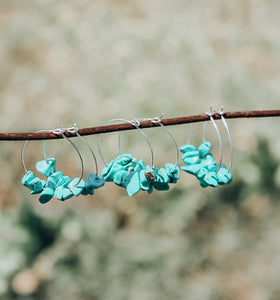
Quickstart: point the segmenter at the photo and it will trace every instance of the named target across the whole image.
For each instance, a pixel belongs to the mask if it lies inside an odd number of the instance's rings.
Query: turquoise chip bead
[[[120,171],[115,174],[113,182],[118,185],[124,187],[125,187],[125,181],[128,175],[128,171]]]
[[[181,169],[184,171],[189,173],[193,175],[197,175],[197,174],[200,170],[202,168],[201,164],[195,164],[193,165],[181,166]]]
[[[54,196],[55,197],[59,200],[63,200],[63,186],[59,186],[55,189]]]
[[[200,162],[201,166],[201,167],[206,168],[209,170],[207,171],[212,171],[216,170],[216,163],[214,158],[211,153],[207,154],[205,158]]]
[[[199,160],[199,152],[197,151],[191,151],[187,152],[182,155],[182,159],[185,163],[189,165],[196,164]]]
[[[197,150],[196,147],[190,144],[186,144],[182,146],[178,149],[183,153],[189,152],[191,151],[195,151]]]
[[[203,179],[199,181],[199,182],[201,186],[201,187],[205,188],[209,186],[208,185]]]
[[[176,165],[171,163],[167,163],[165,166],[165,168],[167,171],[167,173],[170,179],[170,183],[176,183],[177,181],[180,177],[180,168]]]
[[[41,203],[43,204],[46,203],[52,199],[54,195],[55,191],[55,190],[49,187],[46,187],[41,193],[39,197],[40,204]]]
[[[105,180],[108,181],[113,181],[116,174],[117,173],[120,171],[125,170],[124,167],[115,163],[111,166],[111,168],[105,173],[107,174],[103,174],[103,171],[102,174],[103,175]]]
[[[140,171],[145,169],[146,167],[143,160],[141,160],[143,159],[139,160],[134,169],[134,171],[140,172]]]
[[[123,187],[127,187],[127,186],[132,178],[135,174],[135,173],[139,173],[135,171],[130,171],[132,172],[127,172],[127,173],[123,180]]]
[[[156,179],[157,182],[165,183],[169,183],[170,181],[169,172],[164,168],[160,168],[159,170],[158,168]]]
[[[56,165],[56,161],[55,158],[48,158],[48,159],[40,161],[39,160],[36,164],[36,168],[38,172],[48,177],[49,176],[56,171],[55,169]]]
[[[68,188],[63,188],[62,191],[62,196],[63,200],[67,200],[73,197],[74,195],[72,191]]]
[[[54,195],[57,199],[62,201],[67,200],[74,196],[74,195],[70,189],[62,187],[63,186],[60,186],[56,188]]]
[[[71,180],[69,176],[64,176],[60,178],[57,183],[57,186],[61,186],[64,187],[68,185],[68,184]]]
[[[84,196],[89,195],[93,195],[94,193],[94,189],[92,188],[90,188],[86,186],[81,193],[81,195],[86,195]]]
[[[209,186],[216,187],[218,184],[218,182],[216,178],[216,173],[214,172],[210,172],[208,173],[204,176],[203,181]]]
[[[79,196],[82,192],[83,190],[86,186],[86,184],[84,180],[76,177],[68,184],[68,187],[72,192],[75,196]],[[80,179],[80,183],[79,181]]]
[[[199,154],[199,156],[201,159],[205,157],[209,152],[211,147],[211,143],[207,141],[205,141],[205,142],[201,144],[198,148]]]
[[[218,171],[216,175],[216,179],[217,178],[219,184],[223,185],[224,184],[229,184],[232,180],[232,176],[228,169],[223,165],[222,165],[220,169]]]
[[[29,183],[29,187],[32,191],[31,190],[31,194],[36,194],[41,192],[44,188],[46,184],[46,181],[39,179],[41,178],[36,177]]]
[[[56,185],[63,176],[63,173],[61,172],[55,172],[53,173],[48,177],[47,182],[50,180],[54,182]]]
[[[120,155],[114,160],[115,162],[116,163],[120,165],[125,165],[131,162],[132,160],[132,154],[124,153]]]
[[[201,168],[197,174],[198,175],[196,175],[200,182],[201,181],[202,181],[206,175],[207,174],[210,172],[205,168]]]
[[[162,182],[154,181],[152,184],[155,189],[162,191],[169,190],[169,184],[164,182]]]
[[[55,190],[60,179],[61,177],[62,179],[63,173],[61,172],[54,172],[53,174],[48,177],[45,188],[44,188],[39,197],[40,204],[41,203],[46,203],[51,200],[55,193]]]
[[[86,184],[88,188],[91,188],[96,189],[101,187],[104,186],[105,182],[105,180],[103,176],[94,174],[95,173],[90,173],[89,175],[88,173]]]
[[[24,175],[22,179],[22,184],[27,187],[29,187],[30,182],[35,178],[35,177],[32,171],[28,171],[27,174]]]
[[[66,176],[63,176],[58,180],[56,189],[55,190],[54,197],[56,197],[58,199],[63,201],[69,199],[69,198],[73,197],[74,194],[72,192],[68,187],[68,185],[71,181],[70,177]]]
[[[129,181],[126,186],[127,193],[130,198],[132,196],[139,192],[141,188],[140,181],[140,173],[138,172],[133,172]]]
[[[114,163],[114,160],[111,160],[108,165],[103,168],[103,169],[101,173],[103,177],[104,175],[104,177],[108,175],[109,172]]]

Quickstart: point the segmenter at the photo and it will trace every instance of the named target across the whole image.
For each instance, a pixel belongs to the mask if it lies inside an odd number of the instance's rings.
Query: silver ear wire
[[[141,123],[140,123],[139,119],[135,119],[130,121],[125,119],[112,119],[105,123],[105,125],[107,125],[113,122],[125,122],[129,123],[139,130],[140,132],[144,137],[146,141],[147,142],[151,152],[151,161],[152,167],[154,164],[154,157],[153,150],[151,144],[149,140],[141,128],[139,127]],[[105,159],[102,152],[101,145],[101,134],[99,134],[98,139],[98,149],[101,157],[105,165],[108,166],[108,164]],[[119,145],[120,153],[122,153],[121,142],[121,135],[120,133],[119,140]]]
[[[21,158],[22,164],[24,168],[26,174],[28,174],[28,172],[25,164],[24,157],[24,151],[26,146],[28,142],[28,140],[26,141],[25,142],[22,148],[21,154]]]
[[[218,172],[221,166],[222,162],[223,151],[222,146],[222,142],[220,133],[215,121],[214,120],[213,116],[215,113],[213,110],[212,104],[210,107],[210,112],[205,112],[210,118],[211,121],[218,135],[219,142],[220,146],[220,158],[218,167],[216,173]]]
[[[149,146],[151,154],[151,165],[153,168],[154,164],[154,155],[152,147],[150,142],[148,138],[142,129],[139,127],[141,123],[140,122],[138,119],[133,119],[135,120],[129,121],[132,125],[136,127],[144,137]]]
[[[57,135],[60,135],[65,139],[73,146],[77,153],[80,159],[81,165],[81,172],[79,180],[75,186],[77,186],[80,182],[82,179],[84,172],[84,166],[82,157],[80,152],[76,146],[64,133],[66,129],[63,128],[63,125],[61,129],[59,129],[59,128],[52,131],[51,132]]]
[[[223,115],[225,114],[224,110],[224,106],[222,106],[220,111],[217,111],[217,112],[221,117],[223,123],[225,127],[229,138],[230,150],[230,160],[228,170],[230,170],[232,165],[233,157],[233,147],[231,135],[229,129],[229,128],[225,119]]]
[[[78,129],[76,123],[74,123],[74,127],[70,128],[69,128],[66,130],[70,133],[75,133],[83,142],[88,148],[90,151],[93,157],[95,163],[96,175],[98,175],[98,165],[96,157],[93,150],[86,140],[79,134]]]
[[[172,139],[176,148],[176,159],[175,164],[176,166],[178,162],[179,152],[178,146],[176,141],[174,137],[168,129],[163,125],[161,121],[164,114],[162,113],[163,114],[159,117],[157,117],[150,119],[152,123],[157,124],[159,124],[168,134]]]
[[[21,154],[21,158],[22,164],[24,168],[26,175],[28,172],[25,164],[24,157],[24,153],[26,146],[29,141],[30,140],[26,140],[22,148]],[[52,132],[52,130],[41,130],[34,132],[37,133],[44,133],[42,132],[48,133]],[[47,162],[45,147],[46,143],[46,139],[44,142],[43,154],[44,152],[44,158]]]

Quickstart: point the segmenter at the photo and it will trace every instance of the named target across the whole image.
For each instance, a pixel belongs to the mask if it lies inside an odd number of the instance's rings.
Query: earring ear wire
[[[81,165],[81,170],[80,177],[78,181],[75,185],[76,186],[81,182],[84,172],[84,166],[82,157],[80,152],[77,147],[64,133],[67,130],[63,128],[63,125],[61,129],[58,129],[60,128],[50,131],[53,133],[57,135],[60,135],[65,139],[73,146],[77,153],[80,159]]]
[[[98,165],[96,157],[92,148],[86,140],[80,135],[78,131],[79,131],[77,127],[77,125],[75,122],[74,125],[72,128],[68,128],[67,131],[70,133],[75,133],[83,142],[88,148],[89,149],[91,153],[95,163],[96,175],[98,175]]]
[[[215,121],[214,120],[213,115],[215,115],[215,112],[213,111],[213,107],[211,104],[210,108],[210,112],[205,112],[205,114],[207,114],[209,116],[214,128],[215,128],[216,131],[218,136],[220,148],[220,156],[219,163],[216,173],[218,172],[222,164],[222,160],[223,152],[221,136],[219,130]],[[204,132],[205,134],[205,131]],[[205,137],[204,138],[205,140]]]
[[[225,114],[224,110],[224,106],[222,106],[220,111],[216,111],[221,117],[223,123],[226,129],[228,135],[230,147],[230,160],[228,170],[230,170],[232,165],[233,157],[233,145],[231,136],[229,128],[227,123],[223,115]]]
[[[164,115],[163,112],[160,117],[157,117],[150,119],[152,123],[157,124],[158,124],[166,131],[173,141],[174,144],[176,148],[176,159],[175,164],[177,167],[179,155],[179,151],[177,143],[174,137],[171,133],[162,123],[162,119]]]
[[[26,140],[22,148],[21,153],[21,158],[22,164],[24,168],[26,175],[28,172],[25,164],[24,157],[24,153],[26,146],[29,141],[30,140]],[[52,132],[52,130],[41,130],[34,132],[37,133],[44,133],[42,132],[48,133]],[[46,139],[44,142],[44,158],[47,162],[46,156],[46,152],[45,149]]]

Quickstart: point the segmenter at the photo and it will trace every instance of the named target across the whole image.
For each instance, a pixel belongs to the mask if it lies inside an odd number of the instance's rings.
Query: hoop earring
[[[145,166],[144,162],[142,159],[138,161],[136,158],[132,158],[132,154],[126,153],[122,153],[120,139],[119,140],[120,155],[115,159],[111,160],[109,164],[106,161],[103,155],[101,148],[101,134],[99,135],[98,140],[98,147],[100,155],[103,161],[106,166],[102,169],[102,175],[106,181],[113,181],[117,185],[126,188],[128,195],[132,196],[141,190],[147,190],[150,194],[152,191],[152,187],[144,185],[143,182],[144,178],[140,179],[140,172],[142,177],[149,177],[152,181],[155,174],[153,165],[154,161],[153,149],[149,140],[141,128],[139,127],[140,123],[137,119],[131,121],[123,119],[113,119],[104,124],[107,125],[112,122],[125,122],[129,123],[139,130],[144,137],[150,149],[151,155],[151,161],[152,167],[148,166]]]
[[[222,166],[222,157],[223,151],[221,137],[219,130],[214,120],[213,116],[215,113],[213,110],[212,106],[210,106],[210,112],[205,112],[210,118],[210,120],[216,131],[218,136],[220,147],[220,154],[219,163],[216,163],[210,151],[211,147],[211,143],[205,140],[205,127],[206,123],[204,123],[203,134],[203,143],[196,150],[196,147],[189,144],[181,146],[179,150],[183,153],[182,158],[187,165],[181,167],[181,169],[197,177],[202,187],[210,186],[215,187],[219,184],[227,184],[232,181],[232,177],[228,170],[225,172],[224,164]]]
[[[74,195],[79,196],[86,188],[86,183],[82,180],[84,169],[83,161],[80,153],[78,149],[75,145],[64,133],[67,130],[62,127],[54,130],[41,130],[36,132],[51,132],[57,135],[61,135],[65,139],[74,147],[79,156],[81,163],[81,174],[79,178],[75,178],[72,180],[67,176],[63,176],[63,172],[57,172],[55,169],[56,160],[53,158],[46,158],[46,152],[45,148],[46,144],[46,141],[44,141],[44,160],[40,161],[36,163],[36,167],[37,171],[47,177],[46,181],[34,176],[33,171],[27,171],[24,160],[24,151],[28,141],[24,143],[21,154],[22,163],[26,174],[23,176],[22,183],[27,187],[31,189],[31,194],[40,193],[39,200],[42,203],[46,203],[54,197],[60,200],[66,200],[74,196]]]
[[[171,138],[175,146],[176,150],[176,159],[174,164],[170,163],[165,164],[165,168],[162,168],[158,169],[157,175],[158,175],[156,179],[154,184],[153,184],[156,189],[161,190],[168,190],[169,188],[169,183],[177,183],[177,181],[180,177],[180,169],[177,165],[178,163],[179,151],[177,143],[174,137],[171,133],[162,123],[162,118],[164,114],[163,113],[160,117],[156,117],[151,119],[151,122],[155,124],[159,124],[167,133]]]
[[[226,121],[223,115],[225,114],[224,109],[224,107],[222,106],[220,111],[217,111],[217,112],[221,117],[223,123],[228,135],[230,148],[230,160],[228,168],[223,164],[221,166],[217,173],[217,177],[219,184],[223,185],[224,184],[230,184],[228,183],[232,182],[232,175],[230,171],[232,165],[233,155],[233,148],[231,135]]]
[[[220,111],[216,111],[221,117],[221,119],[227,132],[228,138],[229,138],[230,152],[230,160],[229,165],[227,169],[230,170],[232,165],[233,157],[233,145],[231,136],[229,128],[225,119],[223,115],[225,114],[224,110],[224,106],[222,106]]]
[[[167,130],[161,121],[163,114],[159,117],[153,118],[141,118],[134,120],[132,124],[138,129],[142,131],[142,133],[149,142],[147,137],[141,129],[140,126],[140,121],[150,120],[153,124],[159,124],[169,135],[172,139],[175,145],[176,149],[176,159],[175,164],[167,163],[164,168],[156,168],[152,161],[152,166],[146,166],[145,170],[143,169],[138,172],[134,172],[133,176],[132,176],[127,189],[129,195],[134,194],[133,190],[134,186],[138,186],[136,190],[139,190],[139,180],[140,182],[140,186],[142,190],[147,190],[150,194],[154,188],[158,190],[169,190],[169,183],[176,183],[180,176],[180,170],[178,166],[177,167],[179,152],[178,147],[175,139],[169,130]],[[120,141],[120,137],[119,140],[119,147],[121,152]],[[132,190],[128,189],[131,184]]]
[[[21,151],[21,159],[25,174],[22,179],[22,184],[31,190],[31,194],[36,194],[41,193],[44,188],[46,185],[46,181],[34,176],[34,174],[30,169],[28,172],[24,159],[24,153],[26,146],[29,141],[28,139],[24,144]],[[51,132],[48,130],[43,130],[39,131],[36,131],[36,133],[43,132]]]
[[[61,129],[57,129],[52,131],[55,135],[60,135],[71,144],[77,153],[79,157],[81,164],[81,168],[80,177],[76,177],[72,179],[71,179],[67,176],[62,176],[58,182],[56,187],[54,196],[60,200],[64,201],[74,196],[78,196],[83,193],[84,194],[86,194],[86,184],[84,180],[81,178],[83,178],[84,170],[84,165],[82,157],[80,152],[75,144],[65,135],[65,131],[69,130],[62,127]]]

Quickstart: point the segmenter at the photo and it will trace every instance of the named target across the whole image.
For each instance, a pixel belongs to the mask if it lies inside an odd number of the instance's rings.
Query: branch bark
[[[58,139],[63,138],[60,136],[50,132],[51,133],[0,133],[0,140],[5,141],[33,140]],[[102,126],[86,128],[79,129],[79,134],[84,136],[89,135],[101,134],[119,131],[131,130],[136,129],[134,126],[129,123],[120,123],[122,124],[117,124]],[[247,111],[225,112],[223,116],[227,119],[248,118],[278,117],[280,117],[280,110],[259,110],[257,111]],[[162,124],[166,126],[179,125],[184,124],[201,122],[210,120],[210,117],[205,113],[202,114],[184,117],[171,118],[167,119],[162,119]],[[153,123],[150,121],[143,121],[139,124],[141,128],[148,128],[160,126],[159,124]],[[65,132],[65,135],[70,138],[72,137],[76,137],[76,133],[71,133]],[[219,119],[221,118],[220,114],[216,113],[213,117],[215,119]]]

